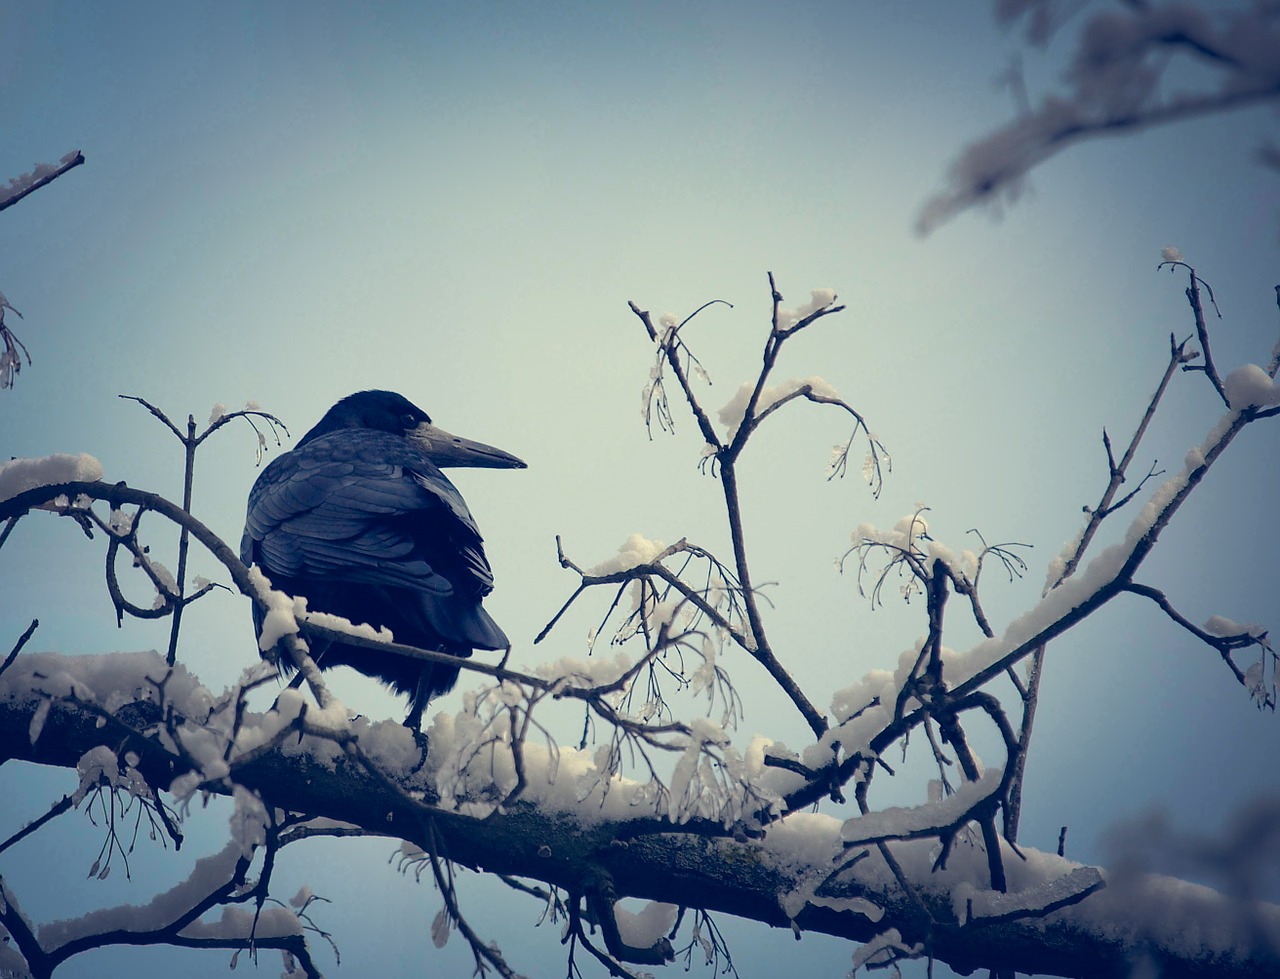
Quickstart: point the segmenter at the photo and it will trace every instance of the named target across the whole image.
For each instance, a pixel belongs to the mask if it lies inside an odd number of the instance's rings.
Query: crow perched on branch
[[[467,658],[473,649],[504,650],[511,643],[481,604],[494,582],[479,530],[460,493],[440,470],[445,467],[525,468],[525,462],[499,449],[454,436],[434,426],[427,414],[397,393],[373,390],[353,394],[336,403],[292,450],[277,458],[261,473],[249,496],[241,559],[262,569],[275,589],[308,599],[308,609],[391,630],[396,642]],[[458,668],[336,642],[312,652],[321,669],[345,664],[410,696],[406,725],[417,731],[427,701],[455,685]],[[255,630],[261,635],[262,615],[255,611]]]

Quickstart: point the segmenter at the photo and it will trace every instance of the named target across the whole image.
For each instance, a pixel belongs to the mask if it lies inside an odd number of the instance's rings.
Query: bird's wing
[[[443,596],[457,591],[478,596],[492,589],[492,576],[477,526],[458,491],[421,451],[401,437],[364,430],[343,430],[313,441],[277,459],[263,472],[250,494],[244,544],[253,559],[278,575],[411,588]]]

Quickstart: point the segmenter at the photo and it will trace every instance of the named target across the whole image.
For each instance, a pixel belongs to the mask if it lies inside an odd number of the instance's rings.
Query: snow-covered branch
[[[916,228],[926,234],[966,208],[1016,201],[1031,169],[1077,142],[1102,136],[1122,134],[1280,100],[1280,10],[1272,3],[1195,4],[1180,2],[1113,2],[1087,16],[1075,35],[1062,90],[1045,96],[1036,106],[1026,106],[1018,118],[968,146],[950,168],[947,187],[924,204]],[[1042,48],[1081,5],[1067,0],[1000,0],[998,17],[1005,22],[1026,20],[1028,41]],[[1263,162],[1275,167],[1280,153],[1271,142],[1257,148]]]
[[[81,151],[73,150],[64,155],[56,165],[47,163],[37,164],[32,170],[9,180],[6,185],[0,187],[0,211],[6,209],[75,167],[84,163],[85,159]]]
[[[731,913],[774,925],[867,940],[895,926],[908,943],[922,940],[916,907],[877,853],[849,864],[842,819],[797,812],[757,836],[741,838],[704,824],[664,825],[619,799],[587,821],[570,794],[538,795],[479,820],[463,811],[440,810],[427,772],[409,775],[413,762],[382,750],[382,764],[409,782],[370,778],[367,763],[332,747],[323,736],[281,741],[237,772],[237,784],[259,795],[265,807],[284,807],[415,843],[426,852],[433,826],[455,863],[548,884],[572,894],[603,869],[617,893]],[[972,847],[957,847],[945,869],[934,870],[930,841],[890,843],[895,861],[933,917],[949,924],[934,931],[929,949],[935,957],[965,971],[973,965],[1070,975],[1125,975],[1130,955],[1140,948],[1178,975],[1250,976],[1275,967],[1280,946],[1280,908],[1256,904],[1247,923],[1240,919],[1237,901],[1168,878],[1146,877],[1122,904],[1089,887],[1094,878],[1065,859],[1028,849],[1009,863],[1009,890],[1002,900],[989,894],[984,856]],[[14,697],[13,685],[0,690],[0,741],[7,755],[67,766],[112,735],[98,726],[97,715],[65,700],[55,705],[41,737],[32,745],[26,736],[35,702]],[[74,656],[60,661],[101,699],[131,682],[126,670],[99,660],[98,674],[81,671]],[[360,723],[366,758],[400,725]],[[134,680],[165,664],[153,655],[135,666]],[[1195,942],[1184,932],[1187,921],[1196,921]],[[801,895],[784,909],[778,895]],[[144,744],[138,765],[151,769]],[[246,731],[267,720],[249,718]],[[50,659],[40,672],[58,670]]]

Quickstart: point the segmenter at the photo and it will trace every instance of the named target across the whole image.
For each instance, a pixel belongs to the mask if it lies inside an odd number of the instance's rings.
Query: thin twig
[[[0,666],[0,674],[4,673],[16,659],[22,649],[31,637],[39,625],[39,620],[34,618],[21,635],[4,661]]]

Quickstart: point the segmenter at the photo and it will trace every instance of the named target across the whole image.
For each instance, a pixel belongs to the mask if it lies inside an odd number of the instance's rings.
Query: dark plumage
[[[427,414],[397,393],[365,390],[339,401],[295,446],[264,469],[250,492],[240,556],[246,564],[259,566],[278,590],[308,599],[308,609],[339,615],[355,623],[390,627],[396,642],[467,657],[473,649],[504,649],[510,645],[506,635],[480,604],[494,584],[479,530],[461,495],[440,469],[447,466],[524,468],[524,462],[498,449],[455,437],[433,426]],[[416,729],[427,701],[453,687],[459,669],[341,643],[313,651],[321,669],[345,664],[411,697],[407,725]],[[255,630],[261,634],[261,614],[255,613]]]

